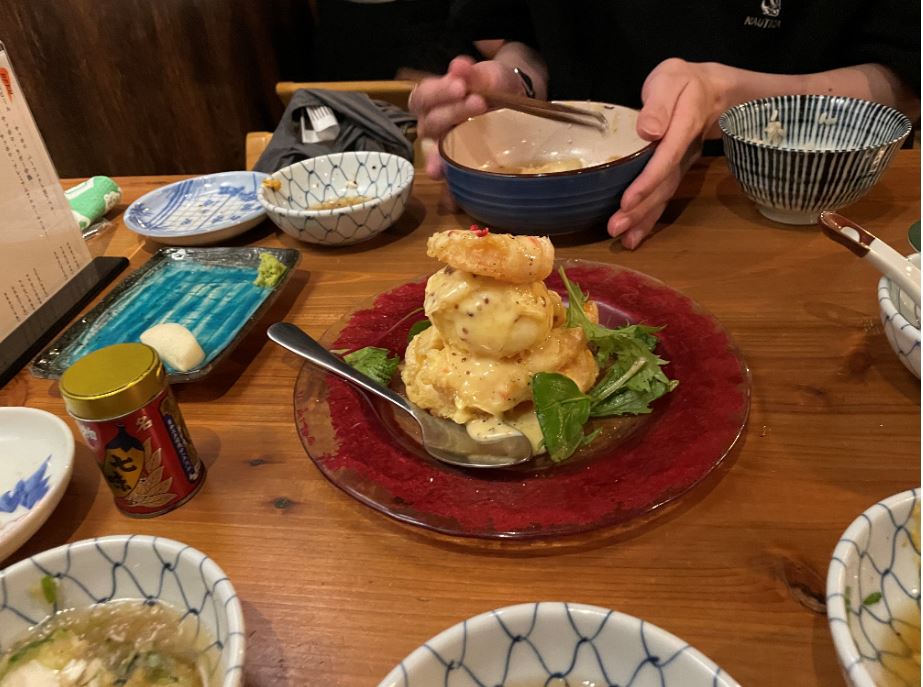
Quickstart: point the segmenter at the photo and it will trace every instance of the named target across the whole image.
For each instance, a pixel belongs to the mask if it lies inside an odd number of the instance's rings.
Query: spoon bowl
[[[270,326],[267,331],[268,337],[277,344],[302,357],[319,368],[336,375],[365,391],[385,400],[411,416],[420,427],[423,447],[430,456],[444,463],[469,468],[504,468],[522,463],[532,458],[532,445],[528,438],[520,432],[512,430],[492,440],[477,441],[469,434],[464,426],[449,420],[438,418],[411,403],[401,395],[369,378],[329,351],[298,327],[291,323],[281,322]]]

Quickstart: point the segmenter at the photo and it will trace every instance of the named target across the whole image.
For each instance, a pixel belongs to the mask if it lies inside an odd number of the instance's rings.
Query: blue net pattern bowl
[[[76,542],[48,550],[14,564],[0,572],[0,653],[6,651],[31,628],[60,610],[86,607],[116,599],[138,599],[140,603],[166,602],[184,617],[194,616],[197,632],[204,631],[212,641],[205,651],[204,661],[216,679],[212,687],[240,687],[242,683],[245,643],[242,609],[231,582],[215,562],[196,549],[169,539],[138,535],[117,535]],[[45,576],[52,576],[58,585],[57,600],[50,605],[41,594],[35,594]]]
[[[382,152],[344,152],[307,159],[276,171],[257,193],[258,200],[272,221],[285,233],[303,242],[334,246],[355,244],[370,239],[394,224],[402,216],[411,193],[414,171],[412,164],[400,156]],[[325,209],[323,205],[358,197],[365,198],[363,202]]]
[[[589,685],[633,687],[732,687],[739,684],[709,659],[681,639],[640,619],[603,608],[575,603],[539,602],[501,608],[466,620],[435,636],[408,656],[388,674],[378,687],[431,687],[435,685],[450,685],[454,687],[522,687],[526,685]]]
[[[843,534],[834,551],[827,576],[827,613],[830,631],[848,685],[852,687],[875,687],[879,685],[919,685],[920,616],[920,490],[913,489],[887,498],[873,505],[858,517]],[[914,651],[917,655],[917,663],[911,658]]]

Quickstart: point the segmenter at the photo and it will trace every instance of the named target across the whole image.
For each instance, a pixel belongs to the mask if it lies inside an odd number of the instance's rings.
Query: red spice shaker
[[[86,442],[95,452],[100,469],[113,493],[117,507],[125,514],[137,517],[153,517],[177,508],[191,498],[204,484],[205,470],[193,445],[181,413],[168,384],[164,368],[154,349],[142,343],[127,343],[109,346],[88,354],[71,365],[62,375],[59,384],[69,414],[75,419]]]

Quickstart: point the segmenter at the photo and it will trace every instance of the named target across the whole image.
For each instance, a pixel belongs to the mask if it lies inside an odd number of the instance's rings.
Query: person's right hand
[[[482,96],[476,95],[478,91],[503,91],[513,93],[521,93],[522,83],[510,67],[500,62],[492,60],[477,62],[465,55],[453,59],[445,76],[422,79],[412,92],[408,104],[410,111],[417,116],[417,129],[420,137],[438,140],[453,127],[471,117],[485,112],[488,107]],[[442,164],[436,146],[427,146],[425,170],[430,177],[437,179],[442,177]]]

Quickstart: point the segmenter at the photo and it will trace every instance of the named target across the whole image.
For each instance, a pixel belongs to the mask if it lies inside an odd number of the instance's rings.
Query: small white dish
[[[845,531],[835,549],[829,566],[826,586],[828,622],[835,647],[848,685],[858,687],[912,684],[904,679],[911,675],[919,676],[920,666],[901,654],[920,649],[920,490],[913,489],[882,500],[863,512]]]
[[[48,412],[27,407],[2,407],[0,411],[0,563],[28,540],[49,517],[60,501],[72,474],[74,454],[74,440],[72,432],[64,421]]]
[[[378,687],[431,687],[436,684],[457,687],[524,687],[528,685],[630,685],[634,687],[733,687],[739,684],[709,659],[677,637],[640,619],[603,608],[575,603],[539,602],[501,608],[466,620],[440,633],[415,650],[390,672]]]
[[[232,171],[201,176],[181,181],[151,191],[131,204],[124,214],[124,224],[131,230],[154,241],[170,245],[191,246],[215,244],[243,233],[262,221],[267,215],[257,199],[257,193],[266,174],[252,171]]]
[[[79,541],[42,552],[0,571],[0,654],[21,639],[28,630],[60,610],[85,608],[112,600],[136,599],[143,603],[165,602],[184,617],[193,616],[197,629],[204,628],[212,641],[202,654],[212,680],[208,683],[213,687],[238,687],[242,684],[246,641],[242,608],[231,581],[218,565],[204,553],[188,545],[169,539],[139,535],[115,535]],[[50,604],[38,590],[47,575],[57,582],[56,599]]]
[[[258,189],[258,200],[274,223],[285,233],[300,241],[317,245],[344,246],[368,240],[390,227],[402,216],[411,194],[414,175],[413,164],[400,156],[383,152],[351,151],[309,158],[278,170],[271,175],[272,186]],[[352,204],[336,207],[323,207],[347,200],[352,199]]]

